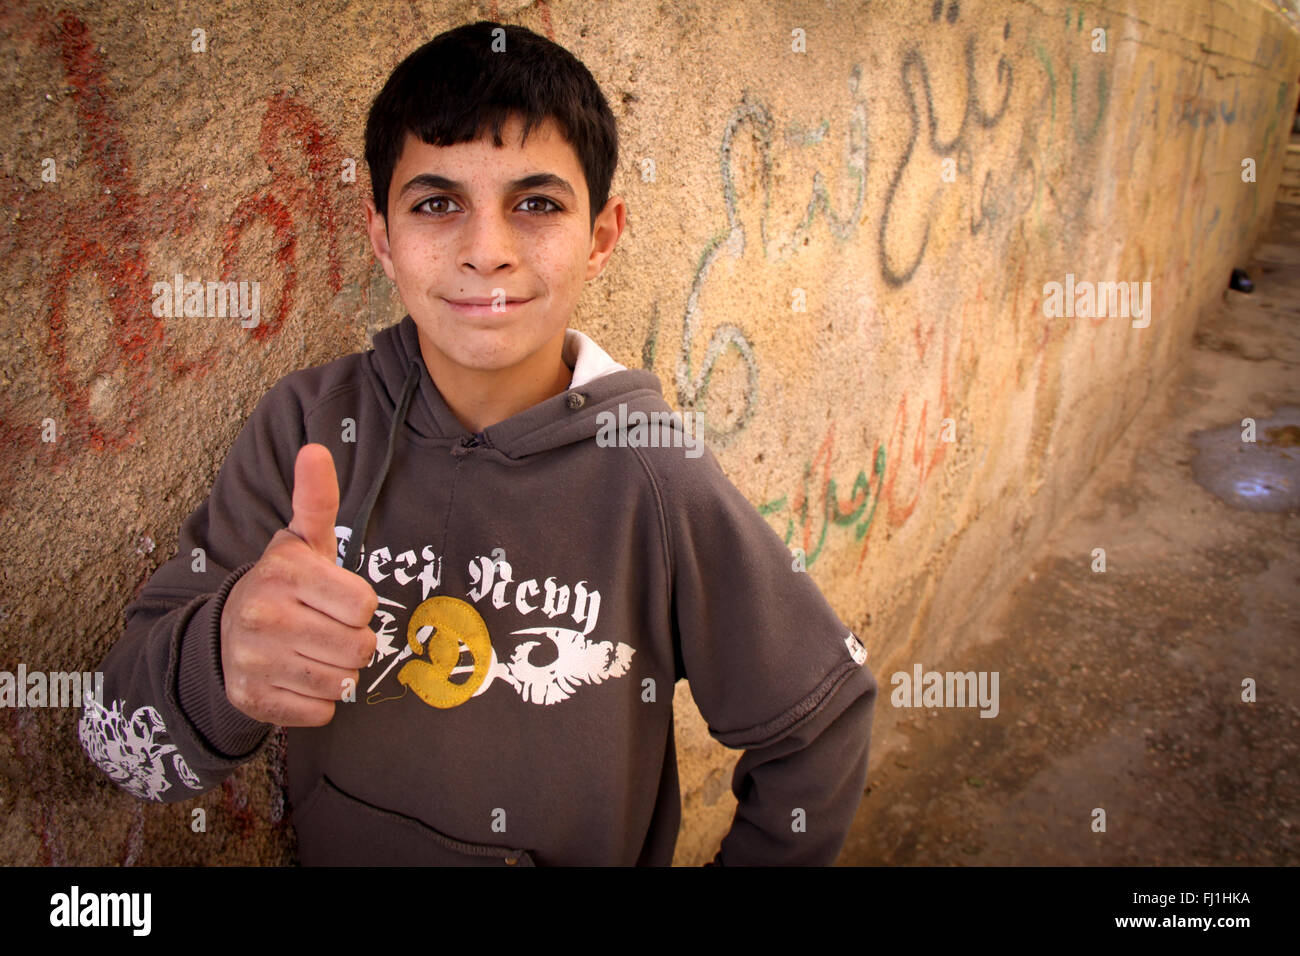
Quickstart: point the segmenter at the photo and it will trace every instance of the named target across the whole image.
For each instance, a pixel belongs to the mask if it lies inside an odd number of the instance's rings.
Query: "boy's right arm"
[[[354,622],[368,623],[372,591],[364,580],[334,565],[333,521],[337,511],[337,485],[332,509],[319,507],[323,448],[303,455],[311,475],[295,497],[286,478],[306,437],[301,407],[281,382],[267,392],[239,434],[207,498],[182,524],[178,553],[157,570],[125,611],[126,630],[101,663],[103,699],[87,697],[77,733],[90,758],[120,786],[141,798],[173,803],[213,788],[257,750],[273,722],[310,725],[326,722],[334,711],[325,687],[358,658],[373,634]],[[323,582],[346,595],[316,611]],[[304,664],[300,652],[305,646],[315,657]],[[313,506],[296,515],[294,505],[305,502]]]

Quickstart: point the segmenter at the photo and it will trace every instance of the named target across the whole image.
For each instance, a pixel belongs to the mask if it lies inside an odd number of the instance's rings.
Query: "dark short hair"
[[[410,54],[394,70],[371,106],[365,130],[365,156],[370,172],[375,207],[386,219],[390,183],[408,132],[432,146],[446,146],[475,141],[490,126],[494,146],[502,147],[502,125],[514,114],[522,116],[524,141],[532,128],[551,118],[577,154],[588,186],[591,226],[607,200],[619,153],[616,120],[593,76],[582,62],[559,45],[523,27],[483,20],[445,31]],[[499,28],[505,32],[505,52],[493,52],[493,32]]]

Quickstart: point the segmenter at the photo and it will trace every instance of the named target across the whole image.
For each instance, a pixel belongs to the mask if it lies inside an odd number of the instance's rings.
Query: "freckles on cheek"
[[[405,280],[420,282],[429,276],[437,260],[436,251],[428,245],[416,245],[408,241],[402,244],[401,251],[395,254],[393,260],[397,271]]]

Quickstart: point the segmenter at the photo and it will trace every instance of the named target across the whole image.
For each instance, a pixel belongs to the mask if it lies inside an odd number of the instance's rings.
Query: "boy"
[[[876,687],[862,647],[708,451],[683,440],[677,420],[647,442],[641,416],[660,422],[671,413],[653,372],[626,369],[568,324],[585,281],[599,275],[625,225],[625,203],[607,195],[618,158],[615,120],[589,71],[566,50],[522,28],[481,22],[443,33],[402,62],[373,103],[365,132],[373,195],[366,206],[368,235],[410,314],[374,337],[373,349],[285,376],[264,395],[237,438],[206,500],[182,525],[179,549],[126,610],[127,630],[105,659],[104,708],[89,700],[78,732],[92,760],[135,795],[169,803],[207,791],[255,753],[273,724],[287,727],[287,780],[302,864],[670,864],[681,816],[671,708],[674,683],[685,676],[715,739],[745,752],[732,782],[740,806],[714,864],[830,864],[838,855],[861,795]]]

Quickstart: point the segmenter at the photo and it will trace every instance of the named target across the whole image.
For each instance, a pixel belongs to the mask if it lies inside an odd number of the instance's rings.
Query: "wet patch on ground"
[[[1257,511],[1300,511],[1300,428],[1300,407],[1293,406],[1279,410],[1279,415],[1254,423],[1233,423],[1218,429],[1201,431],[1191,435],[1198,452],[1191,466],[1195,480],[1225,503],[1235,508]]]

